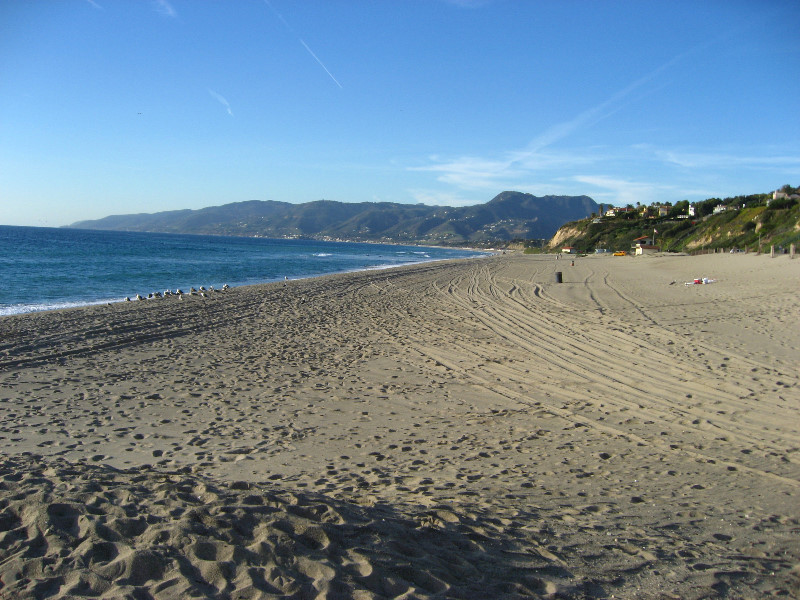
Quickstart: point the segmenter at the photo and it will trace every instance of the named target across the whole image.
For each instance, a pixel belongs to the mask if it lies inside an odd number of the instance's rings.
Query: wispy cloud
[[[437,181],[455,186],[464,190],[475,189],[492,189],[512,186],[536,173],[549,172],[585,167],[608,157],[607,149],[595,150],[590,149],[570,152],[556,152],[545,150],[531,152],[526,150],[508,151],[497,157],[491,158],[464,156],[448,159],[442,159],[434,155],[428,159],[435,164],[408,168],[409,171],[431,172],[436,174]]]
[[[767,144],[720,148],[706,146],[660,147],[651,142],[632,146],[578,146],[567,143],[571,137],[671,84],[670,78],[676,65],[685,64],[725,36],[707,41],[675,56],[572,117],[544,129],[525,146],[517,149],[502,149],[487,155],[428,156],[422,164],[407,167],[407,171],[431,174],[436,180],[429,185],[420,180],[410,195],[426,203],[458,205],[465,196],[511,189],[529,190],[538,193],[587,193],[599,201],[620,205],[672,201],[688,198],[699,198],[739,191],[743,178],[738,176],[746,171],[768,186],[782,183],[800,175],[800,147],[792,143],[790,147]]]
[[[210,89],[208,89],[209,94],[219,102],[226,108],[227,112],[230,116],[234,116],[230,106],[229,102],[223,96],[216,92]]]
[[[449,192],[439,192],[431,190],[419,189],[413,189],[408,192],[417,202],[432,206],[469,206],[486,200],[482,197],[475,199],[466,198],[462,195]]]
[[[408,193],[419,201],[431,204],[456,206],[476,203],[465,199],[480,195],[479,201],[486,201],[486,194],[513,189],[543,194],[587,194],[599,202],[619,205],[697,199],[742,193],[743,173],[752,173],[764,188],[749,190],[755,193],[800,177],[800,152],[792,154],[793,148],[755,147],[732,149],[664,149],[642,144],[625,148],[594,147],[569,149],[557,152],[547,148],[535,153],[520,153],[508,152],[498,158],[485,158],[466,156],[445,160],[435,156],[428,158],[434,164],[407,168],[411,171],[434,174],[436,183],[429,187],[422,181]]]
[[[422,167],[413,167],[409,170],[437,172],[437,180],[466,189],[496,187],[498,183],[515,181],[526,174],[554,168],[575,168],[605,159],[602,152],[575,151],[571,152],[554,152],[550,147],[568,138],[580,130],[589,127],[623,109],[635,92],[646,95],[663,86],[660,76],[671,67],[704,48],[712,42],[708,42],[677,55],[600,102],[568,120],[554,124],[537,135],[523,148],[501,152],[491,158],[463,156],[450,159],[430,158],[432,164]],[[655,82],[655,87],[646,85]]]
[[[496,181],[517,176],[524,172],[558,166],[585,164],[594,160],[588,156],[547,151],[549,147],[567,138],[582,128],[590,126],[620,110],[624,99],[680,59],[676,57],[617,92],[606,100],[582,112],[569,120],[553,125],[532,139],[525,148],[503,152],[500,159],[489,159],[474,157],[460,157],[452,160],[440,161],[436,158],[431,159],[438,164],[413,169],[439,173],[438,180],[465,188],[478,187],[491,187]]]
[[[536,152],[566,138],[582,128],[590,126],[612,115],[622,109],[624,100],[634,92],[642,88],[645,84],[654,80],[662,73],[697,50],[692,50],[679,54],[644,76],[639,78],[604,101],[582,112],[570,120],[554,125],[537,136],[530,142],[526,150],[532,152]]]
[[[294,30],[284,18],[281,14],[272,4],[269,0],[263,0],[265,4],[266,4],[288,31],[295,35],[300,43],[306,50],[312,58],[316,61],[339,88],[343,90],[343,86],[340,83],[317,55],[312,50],[304,40],[298,36]]]
[[[430,159],[436,164],[420,167],[412,167],[408,170],[417,171],[424,171],[436,173],[438,181],[456,186],[462,189],[469,189],[490,188],[496,186],[499,180],[512,178],[515,174],[511,168],[514,161],[507,159],[490,159],[466,156],[444,161],[435,156]]]
[[[154,6],[157,12],[163,15],[168,17],[173,18],[177,17],[177,13],[173,7],[168,0],[153,0]]]
[[[600,193],[594,193],[593,196],[612,198],[615,204],[622,205],[641,203],[649,203],[650,199],[661,196],[666,191],[663,186],[652,183],[600,175],[579,175],[571,178],[575,181],[599,188]]]
[[[774,154],[758,155],[739,155],[711,152],[706,153],[698,152],[659,151],[655,154],[665,162],[685,168],[693,169],[708,168],[737,169],[745,167],[750,167],[762,169],[766,167],[787,168],[800,168],[800,156],[796,155]]]
[[[96,9],[100,10],[104,10],[103,7],[94,0],[86,0],[88,3]]]

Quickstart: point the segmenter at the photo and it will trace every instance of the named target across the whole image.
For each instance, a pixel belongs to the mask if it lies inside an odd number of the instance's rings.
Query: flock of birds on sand
[[[183,299],[184,293],[181,289],[176,289],[174,292],[170,290],[166,290],[163,292],[152,292],[145,296],[137,294],[134,299],[141,301],[176,296],[180,299]],[[231,288],[228,284],[224,284],[221,289],[215,289],[212,285],[208,289],[201,285],[198,289],[191,287],[188,295],[193,296],[207,297],[210,293],[225,291]],[[124,301],[132,301],[131,297],[126,297]]]

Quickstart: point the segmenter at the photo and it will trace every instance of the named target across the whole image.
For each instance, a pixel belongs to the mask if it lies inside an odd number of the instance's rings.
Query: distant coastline
[[[110,216],[73,223],[69,228],[97,229],[120,231],[142,231],[166,233],[256,236],[271,239],[305,239],[370,243],[429,244],[448,246],[458,244],[482,244],[523,239],[550,239],[564,223],[592,215],[600,206],[589,196],[541,196],[515,191],[505,191],[483,204],[459,207],[373,202],[352,203],[324,200],[296,204],[267,200],[250,200],[203,208]]]

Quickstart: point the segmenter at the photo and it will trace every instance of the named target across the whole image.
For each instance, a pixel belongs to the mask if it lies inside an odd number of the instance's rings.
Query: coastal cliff
[[[627,250],[634,244],[636,239],[646,236],[653,239],[657,247],[663,251],[690,252],[701,250],[739,249],[753,251],[768,251],[773,246],[779,251],[788,250],[792,244],[800,244],[800,205],[797,197],[777,197],[777,193],[722,198],[713,198],[690,205],[687,200],[675,204],[629,207],[608,210],[602,217],[596,215],[567,223],[561,226],[545,247],[553,251],[568,245],[574,247],[580,252],[591,252],[596,249]]]

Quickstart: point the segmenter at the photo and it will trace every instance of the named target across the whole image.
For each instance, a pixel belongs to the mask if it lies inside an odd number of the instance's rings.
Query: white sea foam
[[[113,303],[124,301],[116,297],[115,299],[110,299],[87,301],[64,301],[48,303],[29,303],[9,305],[0,305],[0,317],[27,313],[47,311]]]

